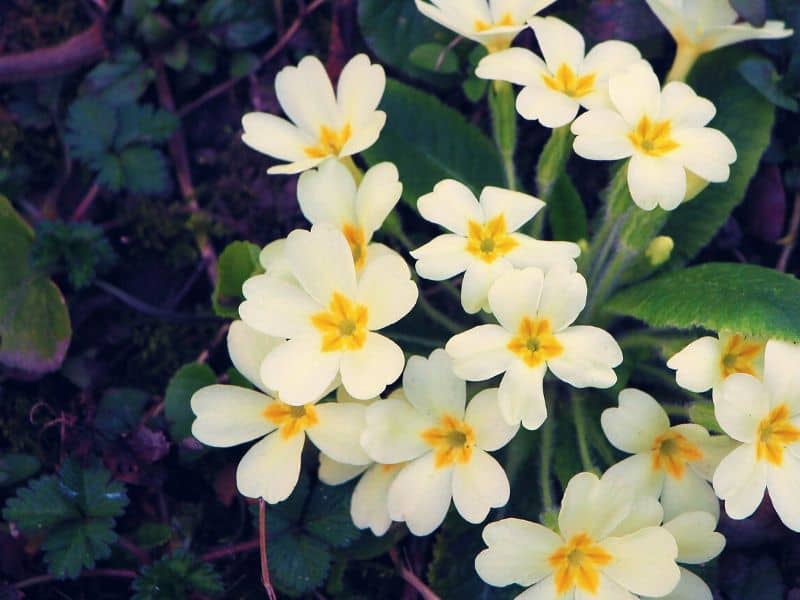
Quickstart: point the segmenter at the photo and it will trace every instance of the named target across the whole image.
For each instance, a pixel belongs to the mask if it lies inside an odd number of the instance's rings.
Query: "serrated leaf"
[[[117,126],[117,117],[114,108],[97,98],[88,97],[75,100],[69,107],[66,123],[65,140],[73,156],[88,163],[93,163],[100,160],[111,148]]]
[[[7,453],[0,456],[0,486],[11,486],[32,476],[40,469],[41,465],[40,461],[32,455],[19,453]]]
[[[111,554],[110,544],[117,540],[117,536],[113,531],[114,519],[100,519],[74,520],[58,525],[48,533],[42,544],[42,548],[45,552],[45,561],[48,565],[48,571],[57,578],[76,578],[84,568],[92,568],[97,560],[108,558]]]
[[[612,298],[605,307],[612,313],[636,318],[656,327],[694,328],[699,326],[712,331],[729,330],[752,336],[800,341],[800,281],[793,276],[755,265],[720,263],[709,263],[679,271],[671,272],[656,279],[627,288]]]
[[[213,370],[205,364],[197,363],[191,363],[181,367],[170,380],[164,396],[164,407],[165,415],[169,422],[170,437],[177,442],[191,436],[191,427],[194,417],[190,404],[191,397],[199,389],[216,383],[216,376]]]
[[[37,533],[60,522],[81,517],[77,506],[65,498],[60,492],[59,479],[54,476],[44,476],[33,481],[26,487],[18,489],[15,497],[9,499],[3,511],[3,518],[7,521],[12,521],[24,532]]]
[[[363,154],[370,166],[386,160],[397,164],[403,184],[403,199],[415,208],[417,198],[431,191],[436,183],[446,178],[453,178],[465,184],[478,194],[484,186],[492,185],[503,186],[504,178],[501,158],[494,144],[475,126],[467,122],[461,113],[445,105],[435,97],[394,80],[388,80],[381,107],[387,114],[387,123],[378,142]]]
[[[243,281],[264,271],[258,260],[260,249],[253,243],[242,241],[234,241],[227,246],[219,257],[217,281],[212,296],[212,303],[215,313],[220,316],[230,318],[238,318],[238,306],[243,301],[242,288]]]
[[[144,104],[133,104],[124,106],[119,109],[119,126],[117,134],[114,139],[114,145],[115,149],[121,149],[135,142],[141,142],[150,144],[166,142],[179,124],[177,117],[170,112]]]
[[[216,596],[222,592],[223,588],[218,575],[210,564],[199,561],[192,555],[184,551],[177,551],[142,569],[141,575],[135,579],[132,585],[134,591],[133,600],[185,600],[196,596],[191,592],[205,596]]]
[[[120,388],[106,391],[99,402],[95,416],[94,423],[98,430],[110,438],[115,437],[132,430],[138,423],[150,397],[146,392],[131,388]]]
[[[330,569],[331,557],[330,551],[325,543],[308,535],[300,533],[283,535],[269,541],[267,548],[268,559],[274,584],[282,592],[291,597],[298,597],[317,588],[323,584]]]
[[[111,473],[106,469],[98,466],[82,467],[76,459],[67,459],[62,466],[60,488],[61,494],[78,505],[83,515],[96,518],[113,518],[121,515],[128,503],[124,485],[116,481],[111,481]]]
[[[7,199],[0,195],[0,364],[36,374],[41,374],[57,369],[62,363],[70,342],[71,330],[69,315],[61,292],[45,275],[32,268],[31,254],[34,237],[33,231],[15,211]]]
[[[144,145],[136,145],[125,148],[119,155],[121,165],[125,181],[125,186],[132,194],[163,195],[169,190],[170,183],[165,156],[158,150]]]
[[[714,236],[734,209],[743,199],[749,183],[757,170],[761,157],[768,146],[775,117],[775,107],[741,78],[737,70],[738,65],[748,55],[740,48],[727,48],[703,56],[691,72],[689,82],[699,95],[709,98],[716,105],[717,113],[710,126],[721,130],[730,138],[737,150],[738,159],[731,167],[731,178],[725,183],[711,184],[693,200],[684,204],[672,213],[662,232],[675,240],[675,250],[669,264],[679,266],[691,260]]]
[[[90,71],[85,80],[86,95],[102,101],[112,106],[121,106],[135,102],[144,92],[154,78],[153,70],[145,66],[139,53],[131,47],[125,47],[120,50],[110,59],[99,64]]]
[[[111,154],[106,154],[98,160],[93,162],[92,166],[98,171],[97,184],[115,193],[121,190],[125,181],[125,175],[122,168],[122,164],[118,156]]]
[[[304,526],[309,533],[336,548],[349,547],[362,533],[354,526],[350,512],[350,502],[354,485],[329,486],[319,483],[313,490],[304,519]]]

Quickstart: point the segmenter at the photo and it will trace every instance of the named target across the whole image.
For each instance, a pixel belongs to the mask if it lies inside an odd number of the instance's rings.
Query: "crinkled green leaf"
[[[171,438],[177,442],[191,436],[191,427],[194,417],[190,404],[191,397],[199,389],[216,383],[216,376],[214,372],[208,365],[199,363],[191,363],[183,366],[176,372],[170,380],[165,393],[164,400],[165,404],[164,408],[165,414],[170,424],[169,429]]]
[[[172,535],[172,531],[169,525],[159,522],[150,521],[144,523],[138,527],[134,534],[134,540],[138,546],[146,550],[156,548],[161,546],[168,542]]]
[[[122,106],[134,102],[143,94],[154,78],[154,71],[145,65],[140,54],[131,47],[126,46],[115,53],[110,59],[99,64],[90,71],[85,80],[85,96],[94,98],[112,106]]]
[[[354,485],[327,486],[319,483],[313,490],[304,519],[304,526],[309,533],[336,548],[348,547],[362,534],[354,525],[350,513],[350,502]]]
[[[302,533],[282,535],[269,541],[267,548],[268,559],[273,581],[278,590],[291,597],[298,597],[319,587],[323,584],[328,574],[332,557],[328,546],[322,541]]]
[[[655,327],[669,327],[684,328],[701,327],[714,331],[729,330],[752,336],[800,341],[800,279],[768,268],[752,265],[728,263],[708,263],[702,265],[670,273],[626,289],[614,296],[607,305],[607,309],[613,313],[639,319]]]
[[[363,154],[370,165],[389,160],[397,165],[403,185],[403,199],[414,207],[418,198],[431,191],[436,183],[446,178],[453,178],[467,185],[477,193],[486,185],[503,185],[504,175],[500,155],[491,140],[457,111],[445,105],[436,97],[393,80],[388,80],[381,107],[387,114],[387,123],[378,142]]]
[[[48,532],[42,544],[49,572],[58,578],[76,578],[84,568],[93,568],[96,560],[108,558],[111,554],[110,544],[117,540],[117,535],[113,532],[114,520],[110,518],[97,519],[73,520],[58,525]]]
[[[136,145],[125,148],[119,155],[121,165],[125,180],[125,186],[132,194],[163,195],[169,190],[170,182],[166,160],[161,151],[144,145]]]
[[[227,246],[219,257],[217,281],[212,296],[212,303],[215,313],[220,316],[230,318],[238,318],[238,306],[243,301],[242,284],[249,278],[263,272],[259,259],[260,249],[254,244],[243,241],[234,241]]]
[[[172,554],[164,556],[158,561],[143,568],[140,576],[135,579],[132,585],[134,592],[132,600],[187,600],[201,594],[204,597],[220,595],[224,590],[219,576],[210,564],[198,560],[192,555],[184,551],[178,551]]]
[[[121,149],[135,142],[141,142],[150,144],[166,142],[178,125],[179,121],[175,115],[167,111],[145,104],[131,104],[119,108],[119,128],[114,140],[115,149]]]
[[[56,476],[44,476],[30,482],[27,487],[18,489],[15,497],[9,499],[3,511],[3,519],[13,522],[24,532],[37,533],[58,523],[80,517],[80,511],[76,505],[61,494],[59,481]]]
[[[98,466],[82,467],[76,459],[67,459],[62,466],[60,490],[62,495],[74,502],[85,516],[99,518],[110,518],[120,516],[123,512],[128,503],[124,485],[116,481],[111,481],[111,474],[107,469]]]
[[[11,486],[32,476],[40,469],[41,465],[40,461],[32,455],[19,453],[7,453],[0,456],[0,486]]]
[[[69,107],[66,123],[65,140],[73,156],[90,164],[99,161],[111,149],[117,126],[117,116],[114,108],[96,97],[86,97],[75,100]]]
[[[98,405],[94,420],[95,426],[100,431],[110,438],[118,436],[130,431],[137,425],[150,398],[149,394],[140,390],[131,388],[110,389],[104,393]]]

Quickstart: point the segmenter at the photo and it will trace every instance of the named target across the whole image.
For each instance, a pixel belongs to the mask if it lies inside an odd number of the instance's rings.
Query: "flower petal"
[[[414,535],[423,536],[431,533],[444,521],[452,496],[453,468],[436,468],[434,454],[431,452],[421,457],[404,467],[390,486],[388,500],[389,516],[396,521],[405,521],[409,529]]]
[[[400,256],[394,253],[371,260],[363,269],[359,278],[356,301],[368,308],[367,323],[367,328],[372,331],[379,330],[398,321],[411,311],[416,303],[418,296],[418,289],[415,283],[411,280],[409,267]]]
[[[680,205],[686,194],[686,172],[681,163],[670,158],[660,157],[654,157],[642,154],[634,154],[631,158],[628,166],[627,181],[632,199],[642,210],[651,210],[660,205],[665,210],[673,210]]]
[[[726,182],[730,175],[729,164],[734,163],[738,155],[735,148],[728,137],[718,130],[710,128],[686,128],[674,132],[673,139],[680,146],[670,154],[670,158],[681,163],[685,168],[706,180],[712,182]]]
[[[663,597],[663,600],[714,600],[711,591],[703,579],[687,569],[679,566],[681,577],[676,588],[669,594]]]
[[[546,271],[559,264],[568,265],[570,270],[576,271],[574,259],[580,255],[580,247],[573,242],[537,240],[522,233],[512,233],[510,237],[518,244],[504,257],[518,269],[523,269],[529,267],[536,267]]]
[[[267,335],[285,338],[316,334],[310,316],[322,310],[322,306],[317,302],[296,283],[274,275],[259,275],[244,281],[243,292],[246,299],[239,307],[240,317],[248,326]]]
[[[734,450],[722,460],[714,475],[713,484],[717,496],[724,500],[726,513],[733,519],[744,519],[751,515],[761,503],[767,484],[767,470],[766,463],[756,461],[755,447],[746,443]]]
[[[378,106],[384,93],[386,80],[384,69],[381,65],[371,63],[367,55],[362,53],[351,58],[341,71],[337,86],[337,101],[340,111],[347,121],[355,128],[369,119]]]
[[[321,125],[338,125],[339,113],[332,85],[322,63],[315,56],[305,56],[296,67],[289,66],[282,69],[276,76],[274,85],[277,96],[281,106],[290,119],[306,132],[318,135]]]
[[[721,553],[726,543],[724,536],[715,531],[717,524],[717,518],[712,514],[700,511],[685,513],[665,522],[663,527],[672,534],[678,544],[678,561],[685,564],[701,564],[710,561]]]
[[[576,154],[589,160],[615,160],[630,157],[634,149],[628,137],[631,127],[616,111],[605,109],[592,109],[575,119],[571,126],[571,132],[577,136],[574,142],[573,147]]]
[[[517,332],[523,317],[534,317],[537,313],[545,279],[544,272],[537,268],[531,267],[521,270],[513,270],[502,275],[491,287],[488,294],[489,304],[493,313],[501,325],[509,332]]]
[[[501,465],[485,451],[479,448],[473,448],[472,456],[467,464],[457,464],[454,469],[452,482],[453,500],[457,510],[464,519],[471,523],[479,523],[484,521],[491,508],[498,508],[506,505],[510,496],[510,488],[507,476]]]
[[[719,515],[719,501],[710,484],[691,469],[686,469],[681,477],[677,479],[669,475],[665,477],[663,490],[661,496],[661,503],[664,508],[664,520],[669,520],[685,512],[702,511],[712,514],[716,519]]]
[[[400,471],[400,467],[393,465],[374,465],[363,476],[354,489],[351,502],[351,515],[354,525],[360,529],[370,528],[375,536],[382,536],[389,528],[392,522],[388,509],[388,497],[390,486]]]
[[[645,61],[639,61],[624,71],[613,76],[609,81],[609,94],[612,102],[623,118],[629,125],[635,126],[643,116],[648,115],[652,120],[660,114],[661,100],[661,88],[658,78],[649,64]]]
[[[356,465],[341,463],[329,457],[325,453],[320,453],[318,475],[320,481],[327,485],[334,486],[343,484],[357,477],[363,473],[369,468],[369,464],[365,465]]]
[[[518,430],[518,425],[509,425],[504,419],[500,411],[496,388],[483,390],[474,396],[467,406],[464,419],[474,429],[476,446],[487,451],[495,451],[506,445],[516,434]]]
[[[366,426],[365,412],[366,408],[363,404],[331,402],[316,405],[315,409],[318,417],[318,423],[307,429],[306,433],[313,444],[322,452],[333,459],[343,463],[357,465],[364,465],[370,463],[370,459],[360,444],[360,437]]]
[[[538,120],[543,127],[556,128],[566,125],[574,120],[580,108],[580,104],[576,100],[565,94],[542,86],[527,86],[517,95],[516,106],[517,112],[524,118],[530,120]]]
[[[513,47],[502,51],[491,53],[481,59],[475,71],[476,76],[483,79],[506,81],[523,86],[540,83],[543,75],[547,74],[546,65],[537,55],[525,48]]]
[[[483,223],[483,212],[474,194],[463,184],[451,179],[447,179],[437,183],[432,192],[419,198],[417,205],[420,215],[426,220],[439,225],[454,233],[464,236],[468,235],[468,222],[473,221],[479,223]]]
[[[369,238],[380,228],[401,197],[403,187],[399,180],[399,174],[396,166],[389,162],[383,162],[372,167],[366,172],[358,188],[356,199],[356,209],[359,223]]]
[[[338,373],[341,359],[341,352],[322,352],[320,348],[321,343],[318,336],[305,336],[290,340],[277,348],[266,357],[261,366],[261,378],[266,386],[277,391],[282,401],[288,404],[298,406],[316,401],[324,394]]]
[[[363,346],[359,350],[346,352],[341,357],[341,373],[342,383],[348,392],[357,399],[367,399],[377,396],[383,392],[385,388],[399,377],[403,370],[405,359],[401,348],[394,342],[385,336],[372,332],[368,332]]]
[[[800,532],[800,503],[798,503],[798,490],[800,490],[800,459],[793,452],[784,452],[783,461],[780,467],[769,466],[767,478],[767,488],[774,508],[783,523],[792,531]]]
[[[616,40],[609,40],[596,45],[587,53],[582,63],[579,76],[594,74],[596,78],[595,83],[595,88],[607,88],[609,78],[616,73],[624,70],[641,59],[641,55],[639,51],[634,45],[627,42]],[[598,96],[606,101],[599,103],[591,102],[591,108],[601,107],[606,108],[612,108],[607,93]],[[581,98],[582,103],[586,106],[586,98]]]
[[[485,223],[501,215],[504,217],[507,231],[514,232],[531,219],[545,206],[544,202],[532,195],[492,186],[488,186],[482,189],[479,202],[484,216]]]
[[[714,409],[717,420],[725,432],[731,437],[742,442],[752,442],[755,438],[758,425],[761,419],[768,415],[770,407],[770,401],[769,392],[765,385],[756,378],[746,374],[737,373],[724,380],[714,395]]]
[[[299,478],[302,451],[306,436],[300,432],[286,439],[278,432],[273,432],[251,448],[240,461],[236,473],[237,487],[242,494],[250,498],[263,497],[266,502],[273,504],[286,499],[293,491]]]
[[[603,475],[603,479],[631,489],[638,496],[650,496],[656,499],[661,495],[665,479],[664,471],[653,469],[651,456],[649,452],[635,454],[626,458],[610,467]]]
[[[240,320],[236,320],[231,323],[227,337],[227,348],[233,366],[246,378],[257,387],[266,393],[272,392],[261,382],[260,369],[264,358],[279,345],[283,343],[284,339],[263,334]]]
[[[585,55],[585,43],[583,37],[578,30],[561,20],[554,17],[532,17],[528,22],[535,34],[547,67],[552,74],[556,74],[562,65],[566,65],[574,72],[578,72]]]
[[[719,381],[720,375],[719,362],[721,358],[721,347],[718,339],[711,336],[705,336],[692,342],[668,360],[667,367],[676,371],[676,381],[680,387],[698,393],[704,392],[712,388]]]
[[[436,424],[434,420],[421,414],[405,400],[392,398],[378,401],[366,409],[366,427],[360,437],[360,443],[370,457],[381,464],[393,464],[412,460],[429,451],[430,447],[422,440],[421,433]]]
[[[297,189],[298,203],[303,214],[312,225],[319,224],[327,224],[339,229],[344,225],[356,223],[355,199],[356,195],[356,184],[346,167],[336,160],[329,159],[323,162],[317,170],[310,170],[303,173],[298,180]]]
[[[515,358],[507,347],[512,335],[499,325],[488,324],[481,325],[454,336],[447,343],[445,349],[453,359],[453,367],[456,375],[468,381],[481,381],[502,373]]]
[[[662,524],[664,511],[658,500],[654,496],[641,495],[637,495],[628,514],[625,518],[609,535],[613,537],[619,537],[628,535],[647,527],[654,527]]]
[[[524,428],[531,430],[537,429],[543,424],[547,417],[547,410],[543,390],[543,380],[548,366],[544,363],[531,367],[521,360],[514,360],[509,366],[500,383],[498,391],[498,401],[500,410],[506,423],[513,425],[522,424]]]
[[[613,368],[621,364],[623,356],[620,347],[609,333],[599,328],[590,326],[572,326],[556,334],[556,338],[563,347],[563,352],[558,356],[548,361],[548,367],[559,379],[579,388],[589,387],[604,388],[612,387],[616,383],[617,378]]]
[[[466,399],[466,382],[456,376],[453,370],[453,362],[450,356],[442,349],[435,349],[427,359],[420,356],[413,356],[409,358],[403,377],[403,390],[408,401],[421,413],[437,420],[444,415],[450,415],[460,419],[464,416]]]
[[[544,280],[538,312],[539,318],[546,318],[550,321],[553,331],[558,332],[573,323],[585,306],[587,295],[587,286],[586,281],[582,275],[572,270],[571,265],[565,264],[557,264],[546,273]]]
[[[604,573],[624,588],[636,594],[658,597],[666,595],[676,587],[680,578],[680,572],[675,562],[678,552],[676,541],[669,532],[660,527],[648,527],[627,536],[607,539],[602,542],[602,547],[613,556],[614,560],[604,568]]]
[[[262,393],[231,385],[210,385],[202,388],[193,394],[191,401],[191,408],[196,417],[192,425],[192,435],[203,444],[218,447],[228,447],[244,443],[262,436],[275,429],[275,425],[264,417],[264,411],[275,399]]]
[[[488,294],[490,289],[500,276],[512,270],[513,266],[509,261],[502,258],[488,264],[480,259],[472,260],[467,267],[462,281],[461,294],[462,306],[467,313],[474,314],[488,306]]]
[[[662,90],[660,120],[671,120],[673,130],[704,127],[712,120],[716,113],[716,108],[710,100],[698,96],[691,87],[681,81],[673,81],[666,84]]]
[[[304,152],[304,148],[314,145],[316,140],[311,136],[284,119],[268,113],[253,112],[244,115],[242,119],[243,134],[242,141],[251,148],[264,154],[289,162],[302,161],[308,158]]]
[[[634,388],[628,388],[621,391],[619,395],[619,407],[614,407],[604,410],[601,416],[601,426],[606,436],[615,447],[625,452],[633,454],[643,452],[648,452],[652,447],[656,438],[670,428],[669,418],[661,406],[651,395]]]
[[[789,406],[790,414],[794,416],[800,412],[800,374],[797,367],[800,363],[800,345],[776,340],[771,340],[766,344],[765,357],[764,381],[771,394],[773,406],[784,403]]]
[[[581,532],[587,533],[593,540],[602,540],[622,523],[630,512],[634,502],[634,493],[628,485],[604,478],[602,480],[592,473],[582,472],[572,477],[568,483],[563,495],[558,521],[560,531],[565,540]]]
[[[410,253],[417,260],[415,268],[420,277],[431,280],[439,281],[447,279],[465,271],[467,267],[473,260],[466,250],[466,239],[456,234],[442,234]]]
[[[556,588],[554,576],[548,576],[520,594],[516,596],[514,600],[552,600],[557,598],[559,600],[575,600],[575,588],[567,591],[563,594],[559,594]]]

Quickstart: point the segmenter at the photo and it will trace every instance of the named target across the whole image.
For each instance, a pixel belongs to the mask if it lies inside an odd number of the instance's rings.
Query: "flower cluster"
[[[577,270],[582,248],[573,242],[537,240],[529,223],[546,204],[531,194],[485,186],[478,194],[460,181],[444,179],[416,201],[422,219],[448,230],[412,251],[416,275],[397,251],[374,240],[404,191],[395,165],[384,161],[362,172],[353,157],[377,141],[387,116],[377,108],[386,85],[383,69],[359,54],[344,67],[335,92],[319,60],[310,56],[278,73],[274,89],[291,122],[261,112],[244,115],[244,143],[287,164],[270,168],[269,173],[298,173],[297,202],[311,226],[268,244],[259,256],[264,272],[244,282],[240,318],[229,327],[228,348],[233,364],[258,390],[220,384],[203,388],[192,397],[194,437],[210,446],[227,447],[262,438],[245,453],[236,472],[241,494],[275,503],[288,498],[298,480],[306,437],[319,449],[319,480],[334,486],[359,477],[350,502],[354,524],[382,536],[394,522],[403,522],[414,535],[429,535],[443,522],[451,504],[468,523],[483,523],[491,509],[506,506],[513,490],[501,463],[491,454],[508,444],[520,428],[537,429],[545,423],[556,396],[546,375],[577,388],[612,388],[624,356],[613,335],[589,322],[587,279]],[[602,474],[579,473],[566,485],[556,530],[515,518],[487,525],[482,534],[488,547],[476,557],[476,571],[488,584],[529,586],[524,598],[711,598],[705,583],[680,565],[706,562],[721,552],[725,538],[715,532],[721,498],[729,515],[738,519],[753,513],[767,489],[779,516],[789,527],[800,531],[800,506],[794,501],[800,482],[800,346],[725,332],[695,341],[668,361],[680,385],[698,394],[710,390],[722,436],[696,424],[673,424],[657,399],[635,388],[621,390],[617,405],[602,412],[601,428],[612,445],[629,456]],[[675,209],[702,184],[727,181],[737,151],[722,131],[708,127],[716,107],[679,80],[664,85],[632,44],[606,41],[586,52],[582,34],[558,18],[533,16],[554,0],[416,0],[422,13],[490,50],[475,71],[479,77],[521,85],[515,108],[523,118],[574,133],[574,152],[591,160],[627,159],[627,184],[633,201],[642,209]],[[405,356],[391,328],[418,304],[417,277],[440,282],[459,276],[461,308],[485,323],[458,332],[427,356]],[[692,33],[692,45],[705,51],[743,37],[778,34],[771,23],[764,32],[728,23]],[[691,10],[677,18],[684,1],[647,0],[679,41],[688,38]],[[543,56],[509,45],[527,23],[533,29]],[[486,382],[476,394],[468,393],[468,382]],[[731,19],[721,8],[710,21]]]

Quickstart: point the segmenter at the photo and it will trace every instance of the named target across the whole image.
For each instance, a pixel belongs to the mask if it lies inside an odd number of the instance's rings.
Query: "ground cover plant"
[[[0,10],[0,598],[262,598],[795,599],[800,598],[800,262],[800,145],[800,3],[763,0],[12,0]]]

